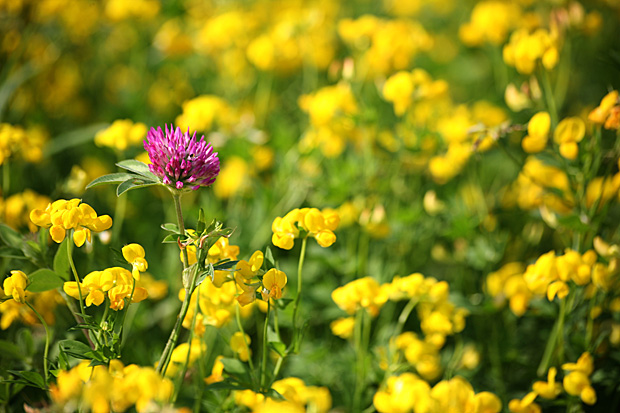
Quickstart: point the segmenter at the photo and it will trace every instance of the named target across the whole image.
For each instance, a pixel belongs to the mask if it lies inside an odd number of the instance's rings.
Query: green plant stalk
[[[192,319],[188,340],[188,349],[186,357],[183,365],[182,372],[175,387],[175,391],[171,402],[173,405],[176,401],[182,384],[188,368],[191,352],[192,343],[193,339],[197,316],[199,310],[200,290],[200,286],[196,288],[196,301],[194,313]]]
[[[293,352],[297,353],[299,350],[301,338],[301,335],[297,335],[298,331],[298,316],[299,308],[301,304],[302,282],[302,276],[303,266],[305,258],[306,252],[307,240],[307,236],[303,238],[301,248],[299,260],[298,265],[298,277],[297,281],[298,285],[297,292],[294,302],[293,316],[292,320],[293,324],[293,328],[295,337],[293,344]]]
[[[249,349],[250,348],[246,338],[245,330],[244,330],[240,314],[240,307],[241,306],[237,305],[235,306],[236,312],[236,320],[239,330],[242,334],[245,346]],[[250,355],[248,358],[248,363],[250,367],[250,370],[252,374],[252,379],[254,383],[256,381],[254,365],[253,364],[252,358]]]
[[[35,313],[37,317],[44,327],[46,334],[46,338],[45,343],[43,360],[44,376],[46,386],[47,386],[48,376],[48,360],[49,346],[51,338],[51,333],[47,324],[43,318],[37,310],[29,303],[25,301],[25,304]]]
[[[185,291],[185,296],[175,324],[159,360],[156,371],[164,376],[174,347],[178,339],[180,328],[189,308],[192,294],[194,290],[198,274],[197,268],[192,273],[191,283],[187,286],[184,285]],[[173,198],[180,236],[185,236],[185,230],[180,198],[182,194],[174,190],[170,190]],[[183,247],[183,274],[189,263],[187,249]]]
[[[356,379],[352,411],[359,412],[361,405],[361,399],[363,387],[363,383],[365,374],[364,370],[365,358],[364,344],[363,343],[365,334],[364,331],[364,309],[361,308],[357,310],[355,318],[354,336],[355,338],[355,347],[357,359],[356,368]]]
[[[113,220],[114,224],[114,227],[112,231],[112,239],[115,241],[120,239],[120,236],[123,225],[126,212],[127,204],[127,193],[123,196],[117,197],[115,211]]]
[[[539,76],[542,86],[544,95],[547,102],[547,106],[551,119],[552,127],[556,128],[555,127],[558,123],[558,111],[552,89],[551,84],[548,73],[545,69],[541,67],[539,72],[543,73]]]
[[[409,316],[412,311],[415,307],[418,301],[414,298],[411,298],[407,304],[403,309],[398,319],[398,322],[394,334],[395,337],[400,335]]]
[[[67,237],[67,254],[69,263],[75,280],[77,284],[81,314],[83,316],[87,315],[85,312],[84,301],[81,290],[81,284],[72,256],[73,245],[72,240],[73,230],[71,230]]]
[[[560,307],[559,314],[551,334],[549,338],[540,364],[537,370],[537,375],[541,377],[544,376],[551,364],[551,360],[557,347],[560,351],[559,356],[560,363],[563,358],[563,335],[564,321],[566,314],[566,302],[567,298],[560,300]]]
[[[270,316],[270,312],[271,308],[270,299],[268,299],[268,303],[267,312],[265,316],[265,320],[263,328],[262,359],[261,365],[260,382],[261,389],[266,391],[265,385],[266,381],[266,368],[267,364],[268,342],[267,338],[268,332],[268,327]]]

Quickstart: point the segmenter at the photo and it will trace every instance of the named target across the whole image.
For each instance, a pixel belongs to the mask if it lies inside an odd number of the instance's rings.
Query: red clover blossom
[[[151,128],[144,143],[144,147],[148,154],[151,161],[149,168],[152,173],[161,178],[164,184],[173,186],[177,189],[182,189],[189,185],[192,190],[196,190],[201,186],[209,186],[214,182],[220,170],[220,165],[218,153],[214,153],[212,145],[206,143],[203,135],[198,142],[196,138],[196,132],[190,137],[189,127],[186,133],[182,133],[180,128],[174,129],[171,124],[170,130],[166,124],[164,133],[161,128]]]

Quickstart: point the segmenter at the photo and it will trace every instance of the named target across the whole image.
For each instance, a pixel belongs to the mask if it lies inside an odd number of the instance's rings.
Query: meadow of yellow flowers
[[[243,0],[0,0],[0,412],[160,412],[463,413],[620,412],[620,1],[616,0]]]

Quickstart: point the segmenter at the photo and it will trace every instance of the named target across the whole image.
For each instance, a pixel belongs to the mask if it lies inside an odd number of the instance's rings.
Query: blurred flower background
[[[52,266],[54,244],[47,250],[18,254],[15,240],[35,241],[37,228],[28,215],[55,200],[78,198],[115,222],[75,252],[76,265],[82,274],[122,262],[121,247],[136,241],[147,251],[148,270],[139,281],[150,297],[128,311],[122,362],[153,367],[175,320],[181,286],[179,251],[161,242],[166,234],[158,225],[175,221],[175,211],[160,186],[117,196],[110,186],[84,189],[95,177],[119,171],[115,163],[130,157],[149,163],[143,144],[148,129],[167,124],[202,135],[220,156],[221,172],[211,187],[183,195],[188,228],[195,227],[199,208],[236,230],[229,239],[222,238],[209,252],[210,263],[225,258],[249,260],[253,252],[288,234],[281,217],[299,207],[317,207],[325,217],[339,215],[338,229],[309,243],[304,272],[304,302],[299,312],[307,323],[301,353],[285,360],[281,381],[272,384],[280,394],[307,411],[445,412],[444,395],[459,391],[458,411],[568,411],[616,411],[620,405],[620,295],[618,291],[620,102],[620,2],[612,0],[352,0],[232,0],[0,0],[0,79],[1,257],[2,274]],[[197,326],[184,322],[204,344],[171,357],[191,360],[190,373],[213,383],[222,379],[216,356],[235,354],[245,362],[256,351],[263,316],[257,304],[242,308],[248,340],[235,328],[235,283],[218,284],[218,273],[189,308],[201,308]],[[28,327],[39,320],[13,300],[0,304],[1,345],[18,353],[0,356],[0,376],[7,379],[9,370],[31,366],[42,332]],[[269,411],[260,395],[237,392],[232,403],[217,391],[204,390],[202,409]],[[33,296],[33,305],[60,332],[75,322],[55,290]],[[294,297],[300,242],[291,239],[271,245],[276,261],[289,278],[282,296]],[[27,390],[16,392],[3,383],[0,404],[14,409],[32,400]],[[194,389],[181,389],[177,405],[194,407]],[[594,368],[572,368],[582,354],[594,355]],[[55,404],[67,406],[70,398],[57,388],[51,395]],[[414,389],[415,398],[399,396],[401,386]],[[61,375],[77,378],[79,364]],[[367,333],[365,349],[355,336]],[[106,370],[96,380],[109,380]]]

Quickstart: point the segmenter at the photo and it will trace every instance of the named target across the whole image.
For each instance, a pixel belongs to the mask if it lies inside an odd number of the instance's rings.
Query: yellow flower
[[[223,356],[219,355],[216,359],[213,366],[212,371],[210,376],[205,378],[204,380],[207,385],[210,384],[222,381],[225,379],[223,377],[224,365],[221,360],[222,360]]]
[[[355,319],[352,317],[344,317],[333,321],[330,325],[333,334],[339,337],[344,339],[348,339],[352,337],[355,323]]]
[[[547,143],[550,126],[550,115],[546,112],[539,112],[533,116],[528,124],[528,135],[523,138],[522,145],[525,152],[530,153],[536,153],[541,151],[546,147]]]
[[[589,113],[588,119],[592,122],[598,124],[604,124],[610,115],[614,107],[617,107],[619,95],[618,91],[614,90],[606,95],[601,101],[600,105]]]
[[[192,338],[191,343],[183,343],[177,346],[173,351],[171,356],[170,363],[166,371],[166,376],[171,378],[177,375],[183,365],[187,362],[187,367],[191,367],[194,363],[197,360],[207,352],[207,346],[198,338]]]
[[[19,270],[11,270],[11,276],[5,279],[3,285],[3,291],[6,296],[11,296],[18,303],[25,303],[25,290],[27,286],[29,281],[26,274]]]
[[[67,230],[73,230],[73,240],[76,246],[81,247],[87,239],[90,241],[91,235],[91,231],[100,232],[109,229],[112,224],[112,219],[109,215],[98,216],[94,210],[90,205],[83,203],[78,199],[73,199],[69,201],[62,199],[49,203],[45,210],[39,209],[35,209],[31,211],[30,216],[31,221],[38,226],[50,229],[50,235],[55,242],[60,243],[64,240]]]
[[[132,275],[135,280],[140,280],[140,273],[145,272],[148,268],[148,264],[145,258],[145,252],[143,247],[138,244],[135,243],[124,246],[122,249],[122,254],[126,261],[132,265]]]
[[[510,412],[517,413],[540,413],[543,411],[538,404],[534,402],[534,401],[537,396],[537,392],[530,392],[520,400],[516,399],[511,400],[508,405]]]
[[[274,268],[272,268],[264,275],[262,280],[263,286],[262,296],[264,301],[266,301],[270,298],[278,299],[282,297],[282,289],[286,285],[287,281],[287,277],[285,273]]]
[[[560,394],[562,390],[562,386],[558,383],[554,382],[557,374],[557,370],[555,367],[551,367],[548,372],[548,378],[547,382],[541,381],[536,381],[533,385],[533,391],[542,397],[548,399],[554,399]]]
[[[98,132],[95,136],[95,144],[98,146],[105,146],[113,148],[120,151],[124,151],[127,147],[141,144],[147,133],[147,128],[145,124],[141,123],[134,123],[130,120],[126,119],[124,120],[116,120],[107,128]]]
[[[240,332],[235,332],[231,338],[230,344],[232,351],[238,355],[239,359],[245,362],[248,361],[251,355],[251,350],[248,346],[251,344],[251,340],[249,336]]]
[[[585,134],[585,123],[579,118],[575,117],[571,117],[562,120],[555,129],[554,134],[554,142],[560,145],[560,154],[565,158],[573,160],[577,157],[578,151],[577,143],[581,141]]]
[[[249,261],[241,260],[238,262],[236,268],[238,273],[244,278],[249,280],[257,274],[261,267],[263,263],[264,259],[264,254],[259,250],[253,253]]]

